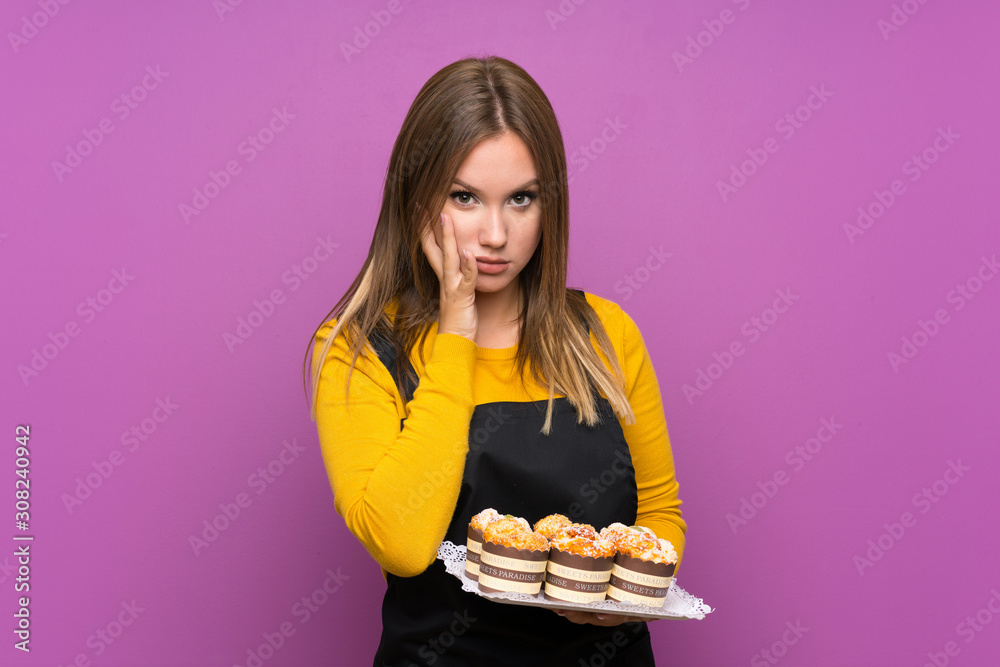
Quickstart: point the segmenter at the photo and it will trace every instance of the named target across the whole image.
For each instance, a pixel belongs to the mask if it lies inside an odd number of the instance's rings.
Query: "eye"
[[[469,205],[475,199],[473,194],[467,191],[453,191],[450,195],[456,202],[463,206]]]
[[[511,199],[517,208],[527,208],[537,196],[536,192],[523,191],[514,194]]]

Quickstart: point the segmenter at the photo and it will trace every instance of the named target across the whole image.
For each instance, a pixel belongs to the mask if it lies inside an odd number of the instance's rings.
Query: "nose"
[[[502,209],[494,207],[489,207],[485,209],[480,230],[479,239],[481,245],[485,246],[498,248],[504,246],[506,242],[506,225]]]

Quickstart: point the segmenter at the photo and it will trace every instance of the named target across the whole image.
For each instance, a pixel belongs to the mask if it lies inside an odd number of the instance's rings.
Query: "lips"
[[[507,271],[509,265],[509,261],[500,260],[488,257],[484,258],[477,257],[477,261],[478,271],[480,275],[499,275]]]

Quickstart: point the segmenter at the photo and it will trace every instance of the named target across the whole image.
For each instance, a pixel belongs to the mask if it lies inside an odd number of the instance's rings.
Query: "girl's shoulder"
[[[336,326],[339,321],[339,317],[333,317],[323,322],[316,332],[315,337],[316,342],[325,342],[330,336],[336,328]],[[394,298],[383,308],[383,312],[388,318],[390,323],[394,321],[398,306],[398,299]],[[336,343],[341,345],[342,347],[346,346],[346,338],[347,332],[342,328],[338,331]]]
[[[348,339],[348,333],[343,326],[337,331],[338,318],[331,318],[323,323],[316,332],[313,339],[314,359],[320,354],[324,354],[325,362],[334,359],[349,362],[353,357],[353,334],[350,343]],[[364,367],[370,364],[371,355],[368,353],[374,349],[369,341],[362,348],[356,363]],[[332,335],[336,330],[336,337],[330,341]]]
[[[584,292],[587,301],[593,308],[598,317],[601,321],[621,363],[625,364],[632,358],[642,358],[647,352],[643,335],[634,319],[615,301],[588,292]]]
[[[603,324],[608,332],[623,332],[628,326],[635,326],[629,315],[625,311],[618,303],[612,300],[581,289],[587,301]]]

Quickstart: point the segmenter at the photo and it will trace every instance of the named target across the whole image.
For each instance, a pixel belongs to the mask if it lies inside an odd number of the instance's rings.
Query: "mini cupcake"
[[[621,523],[612,523],[600,531],[600,536],[613,542],[617,546],[618,541],[624,536],[629,535],[633,535],[637,533],[649,535],[654,538],[656,537],[652,530],[643,526],[627,526]]]
[[[534,530],[540,533],[550,540],[561,530],[565,527],[574,524],[569,518],[561,514],[551,514],[538,521],[534,526]]]
[[[465,574],[474,581],[478,580],[484,528],[490,523],[503,518],[495,509],[488,508],[473,517],[468,528]]]
[[[657,539],[650,529],[638,530],[642,527],[630,527],[625,531],[618,530],[608,533],[616,538],[616,552],[607,596],[617,601],[653,607],[662,607],[673,578],[677,555],[671,543],[664,539]]]
[[[542,535],[531,530],[530,526],[524,519],[508,516],[490,523],[484,529],[478,581],[480,591],[489,593],[502,592],[514,592],[536,596],[540,590],[545,571],[549,550],[548,540]]]
[[[546,571],[544,596],[548,599],[578,603],[600,602],[605,599],[616,552],[614,543],[599,536],[591,525],[572,523],[563,527],[551,540],[551,547]]]

